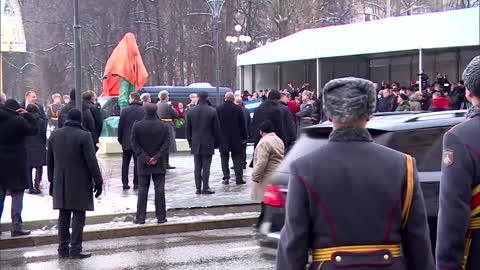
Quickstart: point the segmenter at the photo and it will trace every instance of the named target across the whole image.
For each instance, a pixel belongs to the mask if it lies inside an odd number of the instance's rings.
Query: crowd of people
[[[383,83],[378,93],[377,112],[413,111],[435,111],[450,110],[467,109],[471,106],[465,95],[466,90],[463,81],[459,81],[452,85],[448,80],[446,75],[441,75],[437,72],[437,79],[433,84],[429,85],[427,80],[422,83],[422,90],[419,89],[419,84],[414,84],[407,87],[403,86],[396,82],[389,84]]]

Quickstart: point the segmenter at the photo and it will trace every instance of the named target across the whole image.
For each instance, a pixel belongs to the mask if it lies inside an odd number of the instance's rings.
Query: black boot
[[[74,254],[70,254],[70,258],[73,259],[83,259],[91,257],[92,255],[91,253],[83,252],[79,252],[81,253]]]

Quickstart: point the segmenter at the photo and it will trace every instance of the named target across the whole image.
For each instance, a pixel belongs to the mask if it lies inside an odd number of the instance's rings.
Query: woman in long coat
[[[254,157],[254,163],[252,175],[253,186],[252,187],[252,199],[256,201],[262,201],[266,187],[270,182],[269,178],[275,171],[283,160],[285,148],[283,141],[275,134],[273,125],[271,121],[267,120],[260,125],[260,134],[262,137],[255,150]],[[261,213],[256,227],[261,224],[264,212],[264,204],[261,202]]]
[[[27,152],[27,161],[29,181],[29,188],[30,194],[40,194],[40,183],[42,179],[43,173],[43,168],[46,164],[46,132],[48,123],[47,120],[42,118],[39,109],[36,105],[31,104],[27,106],[27,111],[32,115],[35,120],[37,127],[39,131],[36,135],[31,136],[27,136],[25,141],[25,145]],[[35,169],[35,174],[34,183],[32,183],[32,170]]]

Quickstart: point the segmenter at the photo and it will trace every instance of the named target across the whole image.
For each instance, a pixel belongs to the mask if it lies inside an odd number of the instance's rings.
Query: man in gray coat
[[[96,199],[101,195],[103,180],[96,157],[92,138],[89,132],[82,127],[82,117],[80,111],[76,109],[71,109],[68,113],[67,119],[64,124],[64,127],[53,131],[48,141],[47,165],[48,167],[48,180],[50,183],[50,195],[53,196],[53,209],[59,209],[59,219],[58,223],[59,243],[58,253],[61,258],[68,257],[78,259],[88,258],[92,254],[82,252],[83,228],[85,224],[85,211],[94,211],[93,194],[94,191]],[[70,235],[70,223],[72,223],[72,234]]]
[[[277,261],[277,269],[285,270],[305,269],[310,250],[312,254],[312,263],[309,269],[349,269],[430,270],[434,269],[425,205],[413,158],[407,155],[374,143],[366,127],[369,117],[375,112],[376,98],[375,87],[372,82],[357,78],[343,78],[331,81],[325,85],[323,97],[326,111],[333,124],[333,129],[327,144],[312,153],[298,159],[292,164],[286,210],[285,225],[281,232]],[[382,160],[382,166],[378,166],[378,160]]]
[[[170,139],[170,144],[169,153],[175,153],[177,150],[176,146],[175,133],[175,126],[174,121],[178,116],[178,112],[174,109],[169,101],[169,92],[164,90],[159,93],[158,98],[159,96],[159,101],[157,104],[157,115],[160,120],[165,123],[169,125]],[[165,160],[167,169],[175,169],[175,167],[171,166],[169,162],[169,156],[168,154]]]
[[[170,135],[167,124],[161,122],[156,116],[157,107],[153,104],[144,104],[145,115],[144,119],[137,122],[133,125],[131,136],[131,146],[135,154],[137,161],[137,171],[139,179],[139,188],[136,219],[134,221],[135,224],[145,224],[148,192],[150,185],[150,181],[152,178],[155,189],[155,210],[158,223],[162,223],[166,222],[165,189],[165,182],[166,166],[165,159],[167,158],[170,145],[169,141]]]

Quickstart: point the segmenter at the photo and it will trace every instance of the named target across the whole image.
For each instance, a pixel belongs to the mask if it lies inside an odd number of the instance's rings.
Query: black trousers
[[[22,229],[23,222],[22,221],[21,215],[23,207],[23,203],[24,191],[23,189],[21,190],[10,190],[11,198],[12,196],[11,213],[11,221],[12,219],[11,227],[11,231],[18,231]],[[7,192],[7,188],[0,186],[0,221],[3,211],[4,207],[4,203],[6,196]]]
[[[145,221],[146,217],[147,201],[148,197],[148,193],[150,185],[150,179],[152,179],[154,184],[155,196],[155,209],[156,217],[158,221],[162,221],[166,219],[166,214],[165,191],[165,174],[152,174],[150,175],[139,175],[139,189],[137,203],[137,208],[136,219],[141,221]]]
[[[242,146],[241,159],[242,163],[242,167],[246,167],[247,165],[247,144],[243,144]]]
[[[239,153],[232,153],[232,159],[233,161],[236,180],[238,182],[242,182],[243,180],[243,171],[242,160],[242,156],[241,152]],[[221,159],[222,171],[224,176],[223,179],[226,180],[230,179],[230,170],[229,165],[230,153],[228,152],[220,152]]]
[[[260,214],[257,221],[256,228],[259,229],[264,219],[265,211],[265,206],[264,202],[261,202],[261,205]]]
[[[29,167],[28,173],[29,181],[29,191],[32,192],[34,191],[34,185],[32,177],[32,170],[35,169],[35,182],[36,180],[39,184],[41,182],[43,174],[43,167],[41,166],[39,167]]]
[[[209,190],[209,179],[212,160],[212,155],[194,155],[194,165],[195,169],[194,170],[196,189],[198,190],[202,190],[202,184],[203,186],[203,191]]]
[[[138,184],[137,162],[137,159],[135,158],[133,150],[123,150],[122,159],[122,182],[123,186],[128,186],[129,181],[128,177],[129,173],[130,162],[133,156],[134,163],[134,167],[133,176],[134,174],[133,182],[134,186],[137,186]]]
[[[81,211],[67,210],[59,209],[58,231],[59,237],[59,242],[58,253],[69,253],[70,255],[74,255],[78,254],[82,251],[83,233],[83,229],[85,225],[85,221],[86,217],[85,211]],[[70,235],[70,223],[72,228],[72,232]]]

